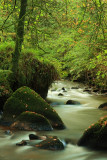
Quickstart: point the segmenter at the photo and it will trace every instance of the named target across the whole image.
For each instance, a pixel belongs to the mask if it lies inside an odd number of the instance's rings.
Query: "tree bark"
[[[21,0],[20,12],[19,17],[17,29],[16,38],[15,50],[13,54],[12,61],[12,70],[14,74],[15,79],[17,77],[18,69],[20,55],[22,47],[24,32],[24,24],[26,11],[27,5],[27,0]]]

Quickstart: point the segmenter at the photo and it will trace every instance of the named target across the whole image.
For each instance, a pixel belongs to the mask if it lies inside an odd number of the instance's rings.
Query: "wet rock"
[[[73,105],[77,105],[81,103],[80,102],[72,100],[68,100],[68,101],[65,103],[69,105],[69,104]]]
[[[84,89],[83,92],[86,92],[91,93],[92,92],[91,89]]]
[[[107,116],[100,118],[100,120],[94,124],[93,124],[87,129],[86,130],[83,135],[78,142],[78,145],[81,146],[85,146],[96,149],[107,149]]]
[[[50,137],[36,145],[37,148],[43,149],[56,151],[57,150],[63,150],[65,148],[63,143],[62,142],[59,138],[55,136],[56,137]]]
[[[43,130],[48,131],[52,131],[53,129],[50,123],[43,115],[35,113],[35,112],[26,111],[26,112],[21,113],[17,118],[15,122],[11,125],[11,128],[14,128],[22,130],[34,130],[39,131]]]
[[[79,89],[79,87],[71,87],[71,89]]]
[[[24,140],[23,140],[20,142],[15,144],[18,146],[23,146],[27,145],[27,142]]]
[[[32,140],[44,140],[48,137],[46,136],[40,136],[33,134],[29,134],[29,139]]]
[[[98,109],[107,110],[107,102],[106,102],[102,104],[98,107]]]
[[[65,96],[61,93],[59,93],[58,96]]]
[[[103,93],[106,94],[107,94],[107,90],[105,89],[106,90],[101,90],[102,95]]]
[[[65,89],[63,86],[62,88],[63,92]]]
[[[39,136],[38,136],[34,134],[29,134],[29,138],[30,140],[34,140],[39,139]]]
[[[67,92],[67,91],[63,86],[62,88],[63,92]]]
[[[93,89],[93,93],[94,91],[95,93],[100,91],[98,90],[100,89]]]

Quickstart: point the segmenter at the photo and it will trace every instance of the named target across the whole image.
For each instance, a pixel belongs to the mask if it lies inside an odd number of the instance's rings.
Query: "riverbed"
[[[35,148],[37,147],[29,146],[16,146],[16,143],[21,141],[22,140],[29,140],[28,135],[36,132],[26,131],[12,131],[12,135],[7,135],[3,132],[8,129],[6,128],[0,127],[0,160],[107,160],[107,152],[105,151],[97,151],[91,150],[85,147],[81,147],[77,146],[77,143],[79,139],[82,135],[85,129],[89,127],[92,123],[94,123],[99,120],[99,118],[105,115],[107,115],[107,111],[98,110],[98,106],[103,103],[107,101],[107,96],[94,93],[91,94],[87,92],[83,92],[85,86],[82,84],[75,83],[67,81],[59,81],[54,83],[50,89],[49,88],[47,99],[55,110],[56,110],[62,119],[66,127],[66,129],[62,130],[47,131],[43,132],[39,132],[36,134],[43,135],[53,135],[57,136],[62,139],[69,139],[69,142],[66,147],[65,150],[61,151],[54,151],[42,150]],[[80,102],[80,104],[76,105],[66,105],[67,100],[71,100],[69,99],[74,100]],[[70,89],[73,87],[77,87],[79,89]],[[58,96],[59,93],[63,94],[63,96]],[[65,90],[61,89],[64,88]]]

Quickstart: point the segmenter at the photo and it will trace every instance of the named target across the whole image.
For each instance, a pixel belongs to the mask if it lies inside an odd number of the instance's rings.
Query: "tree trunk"
[[[24,34],[24,25],[26,10],[27,4],[27,0],[21,0],[21,4],[19,17],[17,29],[16,39],[15,50],[13,54],[12,61],[12,70],[14,74],[14,78],[16,79],[18,71],[19,60],[22,47],[23,38]]]

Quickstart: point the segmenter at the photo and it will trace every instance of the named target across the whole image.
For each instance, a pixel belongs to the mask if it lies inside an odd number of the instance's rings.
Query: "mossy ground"
[[[11,120],[20,115],[22,112],[27,111],[31,111],[42,115],[48,119],[52,125],[54,127],[59,128],[57,127],[64,129],[64,125],[61,119],[54,109],[39,95],[33,90],[25,86],[16,90],[12,95],[7,101],[4,106],[4,119],[11,119]]]

